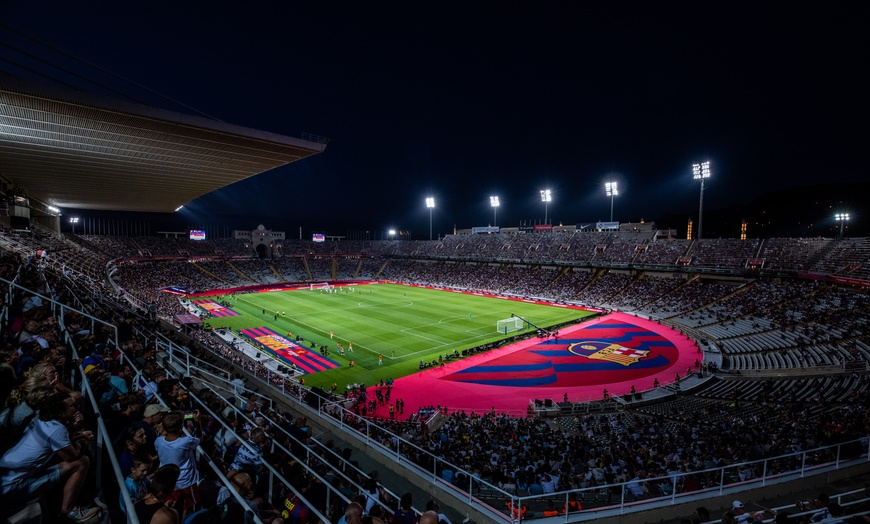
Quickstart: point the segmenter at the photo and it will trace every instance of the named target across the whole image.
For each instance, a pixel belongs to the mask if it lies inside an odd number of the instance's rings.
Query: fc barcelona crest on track
[[[629,348],[615,343],[592,341],[570,343],[567,349],[571,353],[595,360],[601,360],[613,362],[627,366],[637,363],[642,358],[648,355],[650,351]]]
[[[441,380],[509,387],[563,387],[586,386],[631,380],[635,381],[664,372],[677,362],[679,355],[677,347],[663,335],[629,322],[603,322],[587,326],[563,338],[541,340],[519,351],[512,352],[480,364],[471,366],[443,376]]]

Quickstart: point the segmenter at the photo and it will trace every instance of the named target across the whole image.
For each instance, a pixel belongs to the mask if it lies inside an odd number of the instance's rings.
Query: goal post
[[[514,317],[497,321],[497,332],[505,335],[510,332],[522,330],[524,326],[524,322],[521,318],[517,317]]]

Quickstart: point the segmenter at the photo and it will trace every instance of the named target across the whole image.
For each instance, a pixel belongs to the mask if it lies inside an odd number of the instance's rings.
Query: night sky
[[[311,133],[331,139],[324,153],[239,183],[192,202],[180,213],[191,224],[224,224],[240,229],[262,224],[298,237],[298,228],[336,234],[393,227],[428,238],[429,214],[423,200],[435,197],[434,234],[493,223],[489,195],[500,196],[497,225],[543,222],[545,211],[538,192],[549,187],[554,196],[547,210],[549,222],[571,224],[610,219],[610,199],[604,195],[604,181],[617,180],[621,195],[615,199],[614,220],[624,221],[697,214],[699,186],[691,177],[692,163],[710,159],[714,175],[706,184],[704,211],[743,205],[772,191],[829,183],[867,183],[868,83],[870,2],[809,3],[657,2],[465,2],[273,2],[274,6],[188,2],[8,2],[0,11],[0,71],[46,82],[61,81],[82,90],[189,113],[178,101],[218,120],[291,136]],[[855,210],[863,204],[844,191],[841,208]]]

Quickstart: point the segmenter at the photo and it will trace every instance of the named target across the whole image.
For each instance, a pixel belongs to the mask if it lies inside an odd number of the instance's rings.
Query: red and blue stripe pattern
[[[340,367],[340,364],[309,349],[266,327],[259,327],[241,330],[242,334],[250,338],[259,345],[286,362],[294,364],[297,368],[307,374]]]
[[[193,301],[195,305],[201,308],[217,318],[240,316],[240,314],[234,310],[226,307],[212,300],[198,299]]]
[[[675,365],[679,356],[679,349],[666,337],[643,327],[627,322],[602,322],[586,326],[571,333],[570,337],[541,341],[520,351],[513,352],[478,365],[474,365],[440,378],[444,380],[494,386],[527,387],[574,387],[605,384],[624,381],[635,381],[667,370]]]

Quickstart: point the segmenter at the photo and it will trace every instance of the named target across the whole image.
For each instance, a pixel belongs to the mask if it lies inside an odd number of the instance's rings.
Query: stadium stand
[[[4,387],[27,383],[23,396],[4,389],[4,421],[18,419],[41,402],[39,392],[62,393],[80,403],[81,452],[92,458],[87,474],[94,479],[74,502],[47,497],[4,500],[3,518],[33,510],[49,516],[81,507],[74,520],[115,522],[137,512],[125,483],[135,451],[153,446],[158,424],[184,427],[197,442],[195,466],[186,464],[187,474],[199,479],[199,493],[182,492],[178,512],[249,511],[254,522],[294,521],[288,507],[334,522],[357,496],[370,514],[394,512],[408,483],[385,472],[401,463],[408,477],[434,485],[455,521],[472,514],[480,520],[511,520],[513,507],[526,506],[525,520],[541,517],[553,501],[558,509],[578,500],[577,520],[644,511],[648,520],[676,500],[698,501],[765,496],[764,486],[816,476],[823,482],[843,464],[867,464],[870,427],[868,372],[870,341],[867,288],[817,277],[861,274],[870,257],[865,239],[834,240],[775,239],[742,243],[733,240],[657,241],[650,235],[601,233],[452,236],[436,241],[284,242],[283,259],[258,261],[242,240],[219,239],[201,245],[169,238],[86,236],[67,240],[2,232],[0,267],[3,289]],[[277,282],[279,275],[288,282],[383,279],[603,306],[654,318],[694,336],[722,361],[679,389],[663,386],[635,406],[609,400],[581,405],[566,402],[552,419],[423,410],[409,422],[373,420],[356,416],[353,407],[365,401],[353,393],[313,395],[291,375],[268,368],[230,335],[196,329],[187,335],[172,327],[172,315],[185,310],[178,296],[158,291],[172,286],[198,290]],[[838,504],[851,517],[868,515],[868,494],[857,490],[839,495]],[[351,458],[353,445],[369,449],[365,461],[382,467],[380,476]],[[746,267],[750,258],[764,258],[764,268],[792,272],[771,277]],[[138,431],[112,446],[130,425],[145,430],[144,443],[136,443]],[[820,509],[802,505],[789,511],[810,516]],[[47,387],[37,379],[52,375],[50,364],[60,377]],[[161,319],[151,318],[146,305],[156,301]],[[232,384],[236,372],[250,377],[246,385]],[[326,433],[341,438],[349,447],[321,439]],[[215,260],[191,260],[216,254]]]

